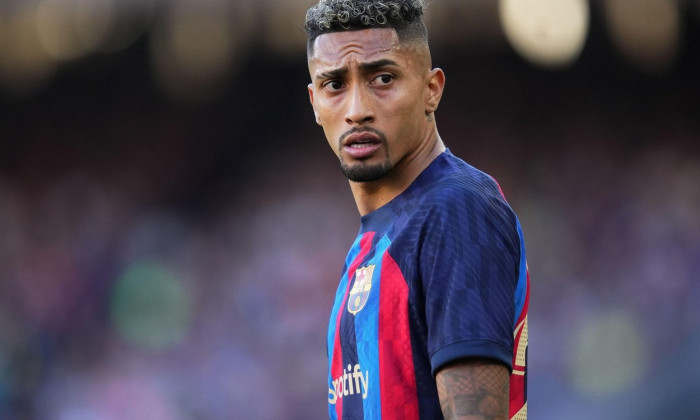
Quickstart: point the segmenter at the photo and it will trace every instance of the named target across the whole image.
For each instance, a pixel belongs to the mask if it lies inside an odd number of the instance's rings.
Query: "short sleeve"
[[[424,207],[420,213],[424,215],[418,261],[424,297],[428,349],[433,375],[445,364],[464,358],[483,357],[499,361],[512,370],[514,307],[514,298],[518,276],[520,247],[515,216],[499,192],[495,182],[489,179],[478,184],[451,182],[445,187],[434,189],[423,202]]]

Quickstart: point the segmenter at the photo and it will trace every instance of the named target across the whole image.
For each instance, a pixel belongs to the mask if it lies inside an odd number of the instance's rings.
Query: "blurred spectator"
[[[174,103],[162,94],[147,71],[147,39],[129,48],[69,65],[41,90],[26,97],[0,94],[0,419],[305,419],[326,417],[325,330],[342,258],[359,224],[343,175],[328,177],[337,166],[313,120],[306,95],[307,77],[303,54],[250,54],[240,61],[231,80],[222,84],[220,97],[193,104]],[[698,19],[690,16],[678,67],[663,75],[645,75],[616,60],[613,52],[601,46],[598,27],[578,64],[564,71],[534,69],[505,49],[490,51],[436,49],[435,62],[447,72],[446,96],[438,115],[445,143],[460,156],[497,177],[523,224],[532,276],[530,412],[534,419],[631,419],[673,408],[673,419],[698,418],[700,406],[696,398],[679,399],[676,390],[697,390],[695,375],[700,326],[700,187],[700,108],[697,75]]]

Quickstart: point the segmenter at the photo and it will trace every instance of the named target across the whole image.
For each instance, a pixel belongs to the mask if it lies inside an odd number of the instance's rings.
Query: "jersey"
[[[443,419],[434,376],[442,366],[462,358],[483,357],[498,361],[510,369],[510,418],[526,420],[527,315],[529,303],[529,279],[522,233],[517,217],[507,203],[498,185],[491,177],[469,165],[446,150],[433,161],[404,192],[382,207],[362,217],[360,231],[347,256],[331,313],[327,337],[329,414],[331,419],[387,419],[426,420]]]

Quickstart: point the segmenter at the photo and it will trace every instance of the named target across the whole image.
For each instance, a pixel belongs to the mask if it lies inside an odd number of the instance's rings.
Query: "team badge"
[[[364,307],[368,299],[372,284],[372,277],[375,265],[371,265],[357,269],[355,275],[355,280],[348,299],[348,311],[354,315]]]

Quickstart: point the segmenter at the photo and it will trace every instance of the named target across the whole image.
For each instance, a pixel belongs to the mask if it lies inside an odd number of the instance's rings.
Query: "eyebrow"
[[[365,71],[372,70],[376,70],[376,69],[388,66],[399,66],[395,61],[388,59],[381,59],[379,60],[360,64],[359,67],[360,69]]]
[[[359,64],[359,69],[366,72],[371,71],[388,66],[399,66],[395,61],[388,59],[381,59],[375,61],[364,63]],[[319,74],[316,78],[319,79],[331,79],[343,76],[348,73],[348,67],[342,67],[342,68],[326,71]]]

